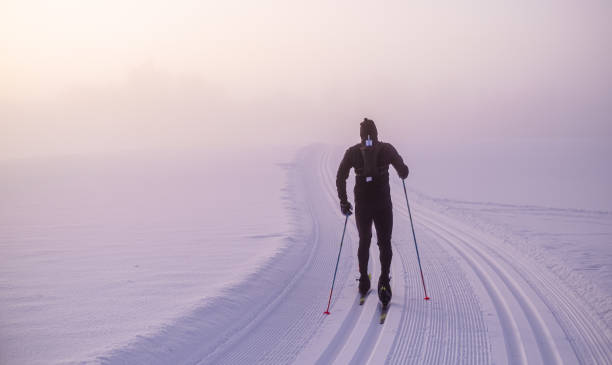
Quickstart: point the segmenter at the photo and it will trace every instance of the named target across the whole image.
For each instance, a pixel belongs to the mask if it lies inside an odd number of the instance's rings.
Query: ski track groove
[[[504,341],[506,345],[507,362],[510,364],[527,364],[527,358],[519,328],[507,302],[501,293],[499,288],[486,272],[481,263],[471,254],[467,253],[445,236],[421,222],[421,225],[427,228],[432,234],[436,235],[445,242],[470,265],[485,287],[495,307],[504,336]]]
[[[598,322],[592,312],[583,308],[578,308],[576,303],[583,303],[570,290],[564,291],[559,288],[559,283],[548,277],[551,275],[531,266],[521,263],[521,260],[512,260],[518,263],[519,268],[515,269],[518,273],[529,285],[550,310],[569,339],[573,338],[568,335],[568,330],[564,328],[564,325],[572,328],[580,334],[576,338],[589,340],[582,341],[577,348],[574,341],[569,341],[580,363],[612,363],[609,349],[612,348],[610,340],[602,329],[597,327]],[[500,260],[510,265],[510,262],[503,255],[508,255],[511,257],[514,253],[502,249],[498,247],[503,254],[498,254]],[[564,314],[571,319],[566,322],[561,322],[557,312]],[[547,295],[542,291],[547,290],[552,292],[552,296]],[[540,280],[543,284],[538,287],[534,281]],[[553,305],[552,300],[553,298],[560,302]],[[577,351],[577,349],[582,349],[583,354]],[[574,298],[568,298],[569,295]]]
[[[610,351],[612,344],[602,328],[597,327],[598,321],[591,311],[579,308],[577,303],[584,303],[569,290],[560,289],[559,282],[550,277],[550,274],[540,270],[536,266],[524,264],[520,259],[510,261],[505,257],[514,257],[516,254],[498,244],[494,247],[499,251],[494,251],[492,246],[488,244],[487,248],[495,255],[497,260],[503,262],[509,266],[514,266],[516,272],[529,286],[546,306],[564,332],[580,364],[590,363],[597,364],[612,363]],[[576,339],[587,339],[577,343]],[[572,337],[571,332],[579,334]]]
[[[557,348],[548,329],[533,303],[506,270],[497,264],[488,255],[477,249],[473,245],[468,242],[470,238],[462,238],[455,233],[449,231],[425,217],[432,226],[437,226],[437,231],[443,231],[452,236],[460,242],[462,242],[464,247],[468,247],[487,265],[495,272],[514,296],[521,308],[527,318],[534,335],[543,362],[547,364],[561,364],[562,362]],[[472,259],[479,260],[472,256]],[[446,240],[450,242],[451,238]]]
[[[612,346],[610,339],[605,336],[604,330],[600,328],[593,328],[598,323],[596,316],[592,315],[590,311],[585,311],[577,307],[574,303],[579,303],[583,301],[575,297],[571,291],[562,291],[558,288],[558,284],[554,279],[550,280],[544,272],[530,277],[541,282],[540,288],[519,271],[519,273],[528,283],[541,300],[544,302],[561,326],[581,364],[590,363],[612,363],[612,359],[609,350]],[[553,307],[552,302],[552,298],[558,301],[563,310]],[[568,327],[572,328],[580,335],[572,336]],[[589,340],[577,344],[575,338],[583,338]],[[547,289],[553,296],[547,296],[543,291]],[[588,323],[593,323],[594,325],[584,325]],[[567,296],[574,296],[571,299]],[[524,268],[528,273],[528,268]],[[569,317],[565,320],[563,317]]]
[[[475,333],[485,342],[483,320],[479,319],[480,313],[477,302],[464,299],[464,293],[470,293],[471,290],[464,281],[460,280],[441,263],[436,259],[427,259],[427,272],[435,272],[437,275],[426,275],[426,282],[432,299],[428,302],[423,301],[423,293],[416,259],[412,266],[412,272],[408,272],[408,276],[412,279],[412,297],[417,306],[421,303],[426,303],[427,316],[416,313],[407,313],[406,317],[410,319],[409,323],[404,325],[396,339],[392,356],[388,359],[389,363],[446,363],[449,358],[454,359],[457,352],[467,348],[467,344],[472,342],[476,343],[479,339],[463,334],[459,335],[461,326],[459,315],[452,315],[460,312],[473,320],[465,322],[476,327]],[[404,248],[414,250],[412,242],[406,241],[402,246],[396,245],[396,251],[405,257]],[[447,320],[443,320],[432,322],[431,312],[435,310],[441,314],[448,313]],[[444,343],[459,341],[455,346],[435,346],[426,339],[435,339]],[[459,298],[448,302],[443,300],[436,294],[439,288],[444,288],[450,299]],[[486,363],[486,361],[480,361],[468,357],[470,363]],[[427,250],[420,250],[427,255]],[[448,351],[444,352],[445,347]]]
[[[391,351],[387,355],[385,363],[391,363],[391,356],[394,352],[393,349],[397,348],[398,342],[399,341],[404,338],[405,332],[405,328],[404,324],[407,322],[408,302],[408,284],[406,278],[408,270],[405,257],[397,250],[400,255],[401,259],[402,271],[402,284],[404,287],[403,294],[404,292],[403,301],[404,304],[400,318],[399,328],[397,333],[391,346]]]
[[[388,364],[425,363],[436,364],[453,362],[459,359],[471,364],[490,364],[489,346],[486,336],[486,329],[480,308],[469,283],[463,278],[457,275],[459,268],[455,262],[449,263],[447,256],[440,245],[428,236],[420,235],[422,241],[428,245],[421,245],[420,250],[424,258],[425,276],[428,293],[433,299],[424,302],[424,295],[409,224],[400,224],[394,232],[394,237],[407,237],[400,239],[395,238],[394,253],[399,253],[404,269],[404,276],[406,280],[406,304],[401,325],[387,360]],[[440,313],[438,319],[434,321],[433,311]],[[406,259],[407,255],[414,258],[409,265]],[[466,352],[463,357],[459,357],[459,353]],[[445,256],[443,261],[436,255]],[[408,297],[412,298],[412,303],[408,303]],[[424,313],[416,312],[420,308]]]
[[[540,354],[544,363],[562,363],[559,353],[543,320],[534,305],[511,276],[492,259],[484,254],[469,243],[470,239],[461,239],[457,230],[453,232],[435,221],[435,219],[425,218],[423,214],[417,215],[421,219],[420,223],[432,232],[440,237],[456,250],[458,254],[468,261],[487,289],[493,300],[504,331],[504,338],[507,347],[508,363],[514,363],[518,361],[526,362],[527,358],[522,343],[521,334],[506,301],[501,295],[497,286],[489,277],[486,270],[478,261],[482,261],[487,265],[499,276],[518,302],[528,319],[539,349]],[[464,247],[469,247],[477,257],[465,251],[456,243],[457,239],[462,243]],[[408,212],[402,210],[402,214],[407,218]]]

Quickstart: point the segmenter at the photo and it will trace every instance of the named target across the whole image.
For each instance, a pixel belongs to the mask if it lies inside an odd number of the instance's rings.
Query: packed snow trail
[[[139,339],[129,346],[99,360],[104,363],[264,364],[278,363],[321,364],[449,364],[612,364],[612,343],[609,329],[593,307],[545,268],[537,265],[514,245],[484,232],[465,221],[445,214],[444,207],[431,199],[409,192],[411,207],[430,301],[425,301],[401,182],[392,172],[392,196],[394,204],[393,260],[391,270],[393,296],[385,324],[379,324],[380,305],[375,289],[361,307],[357,287],[357,235],[353,216],[349,220],[329,315],[322,314],[326,307],[344,219],[340,213],[335,188],[335,174],[340,152],[323,146],[310,146],[299,153],[294,164],[287,166],[290,176],[287,192],[287,203],[294,220],[295,234],[288,238],[287,247],[261,271],[223,297],[179,321],[157,336]],[[373,237],[369,267],[374,290],[380,273],[376,237]]]

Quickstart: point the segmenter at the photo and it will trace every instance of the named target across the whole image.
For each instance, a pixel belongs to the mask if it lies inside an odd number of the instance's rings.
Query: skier
[[[365,117],[360,126],[360,132],[361,142],[347,149],[337,171],[336,183],[342,215],[352,215],[352,206],[347,197],[346,183],[351,167],[355,169],[356,179],[354,191],[356,223],[359,234],[358,256],[360,277],[359,282],[359,292],[364,299],[371,287],[368,271],[369,250],[372,236],[372,222],[376,229],[380,254],[381,272],[378,283],[378,296],[384,307],[390,302],[392,294],[389,282],[389,276],[392,253],[391,241],[393,222],[392,204],[390,192],[388,167],[391,163],[401,179],[407,178],[409,171],[402,158],[391,144],[379,141],[375,122]]]

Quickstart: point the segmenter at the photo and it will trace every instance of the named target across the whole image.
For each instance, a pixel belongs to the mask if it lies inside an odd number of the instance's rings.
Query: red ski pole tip
[[[427,300],[430,300],[430,297],[426,297],[423,299]]]
[[[323,313],[328,315],[331,313],[328,311],[326,311]]]

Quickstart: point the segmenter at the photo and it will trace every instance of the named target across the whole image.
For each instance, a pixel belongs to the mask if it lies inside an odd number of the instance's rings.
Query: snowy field
[[[136,153],[106,157],[76,156],[2,162],[0,220],[0,364],[44,364],[77,362],[94,358],[131,342],[140,336],[158,333],[168,324],[201,307],[228,287],[243,280],[284,246],[289,232],[289,220],[286,216],[285,169],[273,163],[261,163],[260,159],[273,162],[278,151],[245,151],[240,155],[225,156],[217,151],[200,151],[195,157],[180,153],[153,156]]]
[[[401,182],[391,170],[394,213],[392,284],[394,294],[386,324],[378,324],[379,305],[375,293],[360,307],[357,301],[357,231],[350,217],[329,317],[324,314],[344,219],[339,213],[334,177],[343,149],[322,144],[296,149],[249,150],[231,154],[218,151],[194,154],[83,156],[1,162],[0,198],[0,364],[285,364],[413,364],[612,364],[612,198],[610,194],[609,146],[604,142],[547,143],[545,149],[540,141],[512,141],[501,145],[489,142],[452,152],[420,145],[396,145],[412,170],[407,185],[430,301],[424,299]],[[370,267],[375,283],[379,277],[378,248],[372,244]]]

